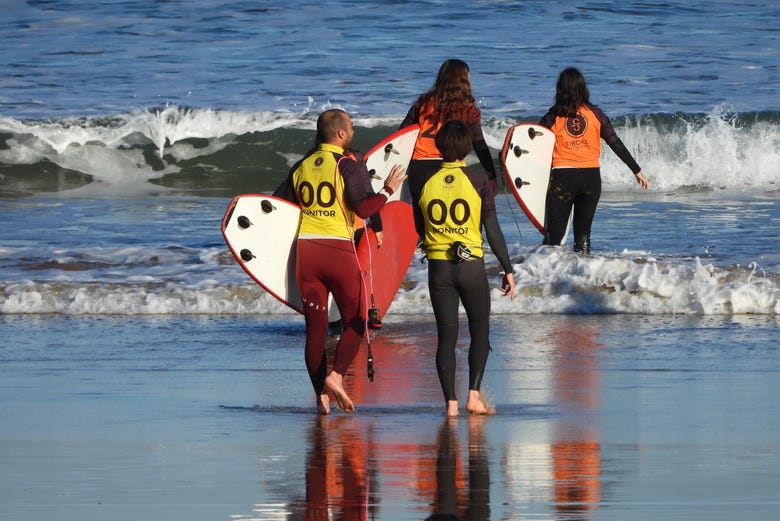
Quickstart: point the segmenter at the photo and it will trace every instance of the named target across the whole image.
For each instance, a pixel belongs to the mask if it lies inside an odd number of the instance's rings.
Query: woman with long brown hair
[[[497,190],[496,172],[490,151],[484,139],[481,124],[481,110],[476,106],[472,91],[469,66],[463,61],[458,59],[447,59],[440,67],[435,82],[429,90],[418,97],[411,107],[399,128],[403,128],[416,123],[420,125],[420,133],[417,139],[411,162],[407,171],[409,192],[414,205],[419,198],[419,193],[426,180],[441,167],[442,156],[435,144],[436,135],[443,124],[451,120],[462,120],[470,129],[473,148],[492,185],[495,194]]]
[[[592,104],[584,75],[577,69],[569,66],[560,73],[556,88],[555,103],[541,119],[540,124],[551,129],[556,137],[552,160],[552,169],[546,199],[544,245],[559,245],[564,238],[570,214],[573,208],[574,252],[590,253],[590,241],[591,227],[601,193],[600,160],[600,143],[602,139],[631,170],[642,188],[648,188],[648,182],[640,167],[615,132],[608,117],[600,108]]]

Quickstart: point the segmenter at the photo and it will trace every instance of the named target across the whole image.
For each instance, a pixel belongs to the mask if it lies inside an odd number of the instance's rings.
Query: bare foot
[[[486,406],[481,397],[479,391],[475,390],[470,390],[466,406],[466,410],[473,415],[481,415],[492,414],[494,411]]]
[[[326,378],[325,383],[325,387],[334,394],[336,400],[340,408],[345,412],[349,413],[354,412],[355,408],[354,404],[343,388],[343,376],[333,370]]]
[[[330,414],[329,396],[323,393],[318,396],[317,401],[317,413],[321,415],[326,415]]]
[[[457,400],[448,400],[446,403],[446,412],[445,416],[449,418],[453,418],[458,416],[459,414],[458,404]]]

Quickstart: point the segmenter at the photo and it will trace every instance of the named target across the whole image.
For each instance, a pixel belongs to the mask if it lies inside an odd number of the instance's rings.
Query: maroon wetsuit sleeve
[[[386,202],[388,198],[383,194],[367,195],[372,192],[365,163],[356,161],[349,157],[344,156],[339,161],[339,168],[345,184],[346,201],[350,207],[359,217],[364,219],[379,211]]]

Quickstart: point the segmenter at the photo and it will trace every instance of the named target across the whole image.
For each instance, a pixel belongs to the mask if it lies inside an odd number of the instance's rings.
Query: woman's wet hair
[[[585,79],[582,73],[576,68],[572,67],[568,67],[561,72],[557,82],[556,89],[555,104],[552,111],[558,116],[569,117],[576,115],[580,106],[590,104],[589,93]]]

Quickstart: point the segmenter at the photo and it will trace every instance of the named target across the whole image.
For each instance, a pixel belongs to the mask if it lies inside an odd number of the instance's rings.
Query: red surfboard
[[[370,227],[366,228],[366,232],[359,242],[357,252],[363,275],[370,298],[369,305],[377,309],[380,320],[384,317],[402,283],[413,256],[417,242],[411,205],[402,201],[390,201],[380,211],[383,227],[383,243],[381,247],[377,247],[376,235]]]

